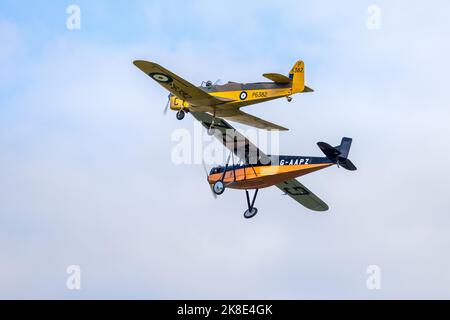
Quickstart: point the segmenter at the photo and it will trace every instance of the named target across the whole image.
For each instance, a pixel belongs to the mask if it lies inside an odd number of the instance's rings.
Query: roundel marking
[[[168,83],[173,82],[173,80],[170,76],[160,73],[150,73],[149,76],[155,80],[162,83]]]
[[[246,100],[248,95],[246,91],[242,91],[244,92],[241,92],[240,96],[240,100]]]

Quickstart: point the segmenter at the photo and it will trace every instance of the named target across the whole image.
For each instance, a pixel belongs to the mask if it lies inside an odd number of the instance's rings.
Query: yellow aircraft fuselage
[[[280,85],[272,83],[258,83],[246,85],[246,84],[229,83],[225,85],[214,85],[210,87],[198,87],[212,96],[227,99],[231,100],[222,104],[220,106],[233,108],[234,107],[238,108],[267,101],[285,97],[287,98],[296,93],[290,85]],[[170,109],[177,111],[182,109],[186,111],[189,111],[190,104],[174,95],[171,95],[170,100]]]
[[[209,80],[205,85],[197,87],[165,68],[155,63],[141,60],[137,60],[133,63],[145,73],[170,92],[168,107],[173,110],[177,111],[177,119],[182,120],[187,112],[206,112],[218,118],[225,118],[243,124],[266,130],[288,130],[288,129],[246,113],[240,110],[243,107],[284,97],[289,101],[293,100],[291,95],[303,92],[312,92],[313,90],[305,86],[304,62],[300,60],[296,62],[287,76],[276,73],[266,73],[262,75],[272,82],[243,83],[229,82],[223,85],[212,84]]]

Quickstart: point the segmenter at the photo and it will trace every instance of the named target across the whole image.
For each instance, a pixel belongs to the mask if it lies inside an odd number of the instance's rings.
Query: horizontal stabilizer
[[[275,73],[267,73],[263,74],[263,76],[268,79],[275,82],[275,83],[284,84],[289,84],[293,81],[290,78],[281,74]]]
[[[356,171],[357,169],[355,165],[348,159],[343,160],[345,161],[339,163],[339,165],[348,170],[352,171]]]
[[[318,145],[321,150],[326,156],[329,160],[338,165],[348,170],[353,171],[357,170],[356,166],[348,159],[348,155],[352,144],[352,139],[344,137],[341,142],[339,146],[334,147],[324,142],[319,142]]]
[[[317,143],[322,152],[331,160],[336,160],[341,154],[341,152],[336,148],[324,142],[320,142],[318,143]]]

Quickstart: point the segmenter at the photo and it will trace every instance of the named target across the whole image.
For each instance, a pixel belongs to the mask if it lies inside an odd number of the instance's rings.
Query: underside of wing
[[[211,106],[221,104],[229,100],[226,100],[214,97],[163,67],[155,63],[139,60],[134,61],[135,66],[148,75],[166,89],[179,98],[195,106]]]
[[[261,129],[270,130],[274,130],[287,131],[288,129],[284,127],[278,125],[267,121],[239,110],[236,110],[235,114],[223,117],[229,120],[243,124]]]
[[[292,80],[288,77],[284,75],[276,73],[267,73],[263,74],[264,77],[275,82],[275,83],[284,84],[288,84],[292,82]]]
[[[307,208],[311,210],[318,211],[327,211],[329,208],[327,204],[325,203],[308,189],[297,180],[292,178],[292,180],[286,181],[276,186],[292,198]]]
[[[247,164],[266,164],[270,163],[270,158],[262,151],[258,148],[243,135],[240,133],[227,122],[220,118],[215,118],[214,123],[214,129],[215,127],[214,135],[221,143],[243,161]],[[194,118],[201,122],[201,123],[206,129],[210,129],[213,119],[213,118],[210,114],[203,112],[191,112]]]

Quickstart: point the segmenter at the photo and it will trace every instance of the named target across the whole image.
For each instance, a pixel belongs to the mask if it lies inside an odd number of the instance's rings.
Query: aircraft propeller
[[[171,94],[169,94],[167,103],[164,109],[163,114],[166,115],[168,111],[170,106],[170,102]]]
[[[206,165],[204,161],[204,159],[202,159],[202,163],[207,179],[209,175],[209,173],[207,169]],[[213,196],[215,200],[216,198],[217,200],[217,195],[215,193],[213,187],[213,185],[209,185]]]

